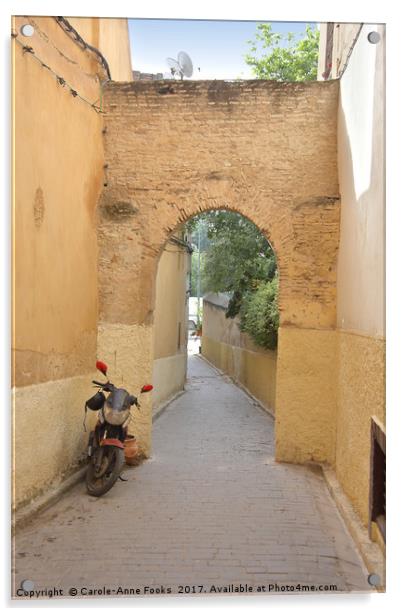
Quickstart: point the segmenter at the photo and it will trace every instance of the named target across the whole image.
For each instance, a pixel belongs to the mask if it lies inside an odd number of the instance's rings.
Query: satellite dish
[[[178,55],[178,60],[179,64],[184,76],[189,78],[192,76],[193,72],[193,65],[191,59],[187,53],[183,51],[181,51]]]
[[[187,53],[183,51],[179,51],[177,60],[171,58],[167,58],[166,61],[168,65],[173,76],[179,75],[182,80],[184,76],[188,78],[192,76],[193,72],[193,65],[191,59]]]

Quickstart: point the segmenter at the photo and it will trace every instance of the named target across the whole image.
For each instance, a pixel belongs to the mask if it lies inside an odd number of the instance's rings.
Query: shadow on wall
[[[340,483],[367,526],[369,520],[370,460],[370,429],[371,417],[375,417],[385,424],[385,355],[384,322],[385,286],[384,263],[384,149],[384,125],[383,121],[384,101],[383,83],[379,83],[383,74],[383,47],[377,47],[373,69],[378,77],[372,88],[372,118],[360,117],[356,111],[356,89],[360,85],[353,80],[354,76],[351,63],[341,80],[350,80],[345,88],[341,85],[338,124],[339,146],[339,164],[341,199],[341,225],[337,288],[338,308],[338,400],[337,423],[336,470]],[[364,176],[357,184],[362,187],[367,173],[368,187],[360,194],[356,193],[356,173],[359,169],[359,149],[350,141],[359,138],[359,132],[367,129],[373,127],[370,158],[364,162],[369,166],[361,170]],[[352,134],[347,130],[349,122],[358,122]]]

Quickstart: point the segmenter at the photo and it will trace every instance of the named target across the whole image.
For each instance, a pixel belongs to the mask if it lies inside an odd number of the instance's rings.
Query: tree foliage
[[[198,280],[198,275],[200,278],[200,296],[202,297],[208,290],[205,283],[205,264],[206,252],[202,250],[198,253],[198,249],[195,249],[192,254],[191,263],[191,278],[190,295],[193,297],[197,296],[198,292],[198,288],[197,284]],[[198,256],[200,257],[198,261]]]
[[[275,349],[277,346],[277,342],[279,322],[279,315],[277,298],[278,290],[278,276],[276,275],[273,279],[266,282],[261,282],[256,291],[247,293],[243,298],[240,310],[240,326],[241,330],[249,334],[252,339],[260,346],[270,349]]]
[[[252,306],[255,296],[257,303],[254,310],[258,310],[265,297],[270,302],[274,301],[272,291],[276,292],[277,285],[264,295],[260,290],[262,285],[275,279],[277,270],[275,255],[268,241],[251,221],[234,212],[218,210],[202,214],[192,220],[191,229],[195,240],[198,232],[198,225],[204,225],[207,230],[209,245],[205,254],[203,272],[202,287],[208,291],[224,293],[229,293],[231,298],[226,314],[228,318],[233,318],[243,310],[242,327],[259,344],[273,348],[276,340],[275,336],[272,332],[273,322],[271,311],[265,311],[263,315],[271,315],[266,323],[269,330],[264,338],[259,329],[256,338],[254,334],[254,326],[257,322]],[[243,309],[246,304],[251,316],[247,318]],[[259,321],[259,328],[264,327]]]
[[[259,23],[257,29],[254,40],[248,41],[250,49],[244,58],[246,63],[251,67],[254,75],[257,79],[263,79],[279,81],[302,81],[317,80],[317,75],[319,40],[319,31],[307,25],[304,35],[298,37],[292,33],[285,35],[274,33],[270,23]]]
[[[275,256],[271,247],[267,240],[253,223],[239,214],[225,211],[214,211],[207,214],[208,235],[210,242],[210,247],[206,255],[205,269],[206,287],[212,292],[238,292],[242,294],[248,290],[256,289],[260,281],[272,278],[276,270],[276,263]]]

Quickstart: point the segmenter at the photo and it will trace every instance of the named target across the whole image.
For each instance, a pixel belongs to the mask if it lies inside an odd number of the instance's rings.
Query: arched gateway
[[[264,81],[166,81],[159,82],[110,83],[106,88],[104,97],[105,129],[105,186],[99,202],[99,353],[128,384],[135,388],[152,374],[152,330],[155,282],[159,256],[164,243],[178,225],[201,211],[225,208],[237,211],[251,220],[266,235],[276,252],[280,275],[280,322],[277,379],[276,424],[276,459],[297,462],[313,460],[334,462],[335,407],[335,387],[336,263],[339,238],[339,204],[337,166],[337,114],[338,82],[283,83]],[[151,410],[144,404],[135,428],[145,452],[150,452]]]

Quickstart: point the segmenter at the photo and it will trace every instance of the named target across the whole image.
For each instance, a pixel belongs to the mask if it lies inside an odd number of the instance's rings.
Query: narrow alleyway
[[[76,486],[57,503],[42,513],[29,525],[18,532],[15,543],[15,582],[18,589],[22,580],[33,580],[36,589],[62,588],[66,596],[71,587],[93,589],[110,588],[113,595],[119,587],[137,589],[142,593],[151,594],[144,587],[171,589],[177,594],[180,585],[189,586],[191,592],[230,584],[256,587],[272,584],[336,585],[339,591],[368,591],[367,574],[330,496],[320,473],[307,467],[274,463],[274,421],[242,391],[195,355],[189,359],[189,377],[185,392],[155,421],[152,458],[140,466],[123,471],[128,482],[118,482],[108,494],[99,499],[87,496],[83,482]]]

